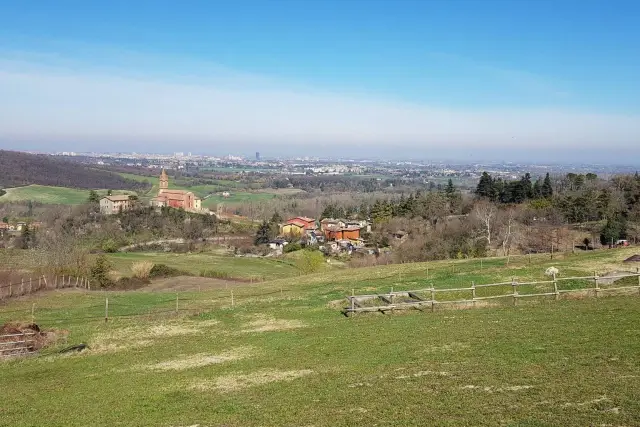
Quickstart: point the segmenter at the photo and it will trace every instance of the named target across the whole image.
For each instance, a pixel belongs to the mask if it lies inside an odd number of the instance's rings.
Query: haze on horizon
[[[219,3],[195,1],[187,5],[116,1],[107,3],[43,2],[5,4],[0,20],[0,148],[52,151],[194,152],[220,154],[258,151],[275,156],[343,156],[403,158],[456,158],[462,160],[497,160],[631,162],[640,154],[640,83],[639,28],[640,5],[633,2],[380,1],[363,3],[350,1],[296,2],[243,1]]]

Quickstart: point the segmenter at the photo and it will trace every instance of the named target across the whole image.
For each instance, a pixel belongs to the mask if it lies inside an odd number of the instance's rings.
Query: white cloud
[[[387,146],[397,144],[407,147],[425,148],[443,143],[450,149],[476,148],[525,147],[534,145],[538,147],[634,147],[640,135],[640,117],[543,109],[477,110],[450,109],[379,99],[369,96],[342,95],[254,78],[245,78],[241,73],[236,79],[230,72],[204,80],[143,78],[139,75],[68,67],[58,68],[44,67],[26,62],[0,61],[0,139],[38,140],[40,141],[68,139],[91,141],[131,141],[164,143],[170,148],[181,142],[188,142],[193,149],[218,141],[246,143],[322,144],[327,147],[347,143]]]

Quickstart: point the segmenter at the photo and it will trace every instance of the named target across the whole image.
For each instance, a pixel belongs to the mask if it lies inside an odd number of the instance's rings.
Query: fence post
[[[432,285],[431,292],[431,307],[433,313],[435,310],[435,290]]]
[[[87,280],[87,288],[90,292],[91,289],[90,286],[90,282],[91,281]]]
[[[517,285],[514,277],[512,277],[512,281],[513,299],[513,305],[515,306],[517,303],[517,289],[516,287]]]
[[[476,292],[475,281],[472,281],[472,287],[471,285],[472,295],[473,305],[475,308],[476,304]]]
[[[599,288],[598,277],[597,272],[594,272],[595,290],[595,297],[598,298],[599,294]]]
[[[35,324],[35,303],[33,303],[32,306],[31,314],[32,320],[32,324]]]
[[[105,324],[108,320],[108,296],[105,300]]]
[[[352,293],[350,301],[351,303],[351,315],[353,316],[355,312],[355,304],[354,300],[355,296],[355,289],[352,289]]]
[[[9,287],[9,297],[13,296],[12,295],[12,284],[10,280]]]
[[[24,292],[24,280],[22,277],[21,279],[20,294],[22,295]]]
[[[177,314],[179,311],[179,296],[177,291],[176,293],[176,308],[175,310]]]
[[[558,300],[559,298],[558,286],[557,285],[556,274],[554,271],[553,276],[553,284],[555,296],[555,300]]]
[[[640,267],[638,267],[636,268],[636,272],[638,275],[638,282],[639,294],[640,292]]]
[[[46,281],[46,277],[47,276],[43,275],[43,279],[45,288],[46,289],[48,288],[47,279]]]
[[[57,275],[55,275],[54,278],[54,286],[57,290]]]
[[[233,309],[235,304],[234,301],[234,297],[233,290],[231,290],[231,306]]]

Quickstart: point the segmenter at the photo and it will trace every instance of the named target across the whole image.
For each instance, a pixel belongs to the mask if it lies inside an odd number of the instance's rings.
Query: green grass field
[[[640,426],[640,329],[638,325],[640,295],[553,301],[531,301],[518,306],[360,315],[347,319],[340,314],[345,295],[405,288],[410,289],[426,284],[446,288],[499,281],[513,277],[541,279],[547,266],[558,266],[561,275],[588,274],[626,268],[620,261],[636,251],[632,248],[562,256],[552,261],[546,256],[514,258],[508,266],[504,259],[478,260],[395,265],[353,270],[332,270],[319,274],[234,287],[234,304],[228,289],[179,293],[58,291],[14,300],[0,306],[0,321],[29,320],[35,303],[35,322],[46,328],[69,329],[68,344],[88,342],[90,349],[80,354],[58,355],[51,348],[36,357],[0,362],[0,382],[3,386],[0,425],[17,426],[53,425],[58,426],[343,426],[366,425],[413,426]],[[103,322],[105,298],[109,298],[111,321]],[[179,314],[174,314],[177,295]]]
[[[8,202],[25,201],[30,200],[34,202],[39,202],[45,204],[59,204],[72,205],[86,203],[89,195],[89,190],[60,187],[36,185],[31,185],[27,186],[6,189],[7,194],[0,197],[0,202]],[[114,190],[112,194],[136,194],[134,191]],[[106,195],[108,190],[98,190],[99,195]]]

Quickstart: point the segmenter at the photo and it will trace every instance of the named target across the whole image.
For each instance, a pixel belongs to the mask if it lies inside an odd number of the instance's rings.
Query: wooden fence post
[[[234,297],[233,290],[231,290],[231,306],[233,309],[235,304],[234,301]]]
[[[13,296],[12,295],[12,284],[10,280],[9,287],[9,297]]]
[[[31,314],[32,320],[32,324],[35,324],[35,303],[33,303],[32,306]]]
[[[47,280],[45,275],[43,275],[44,286],[46,290],[48,287]]]
[[[105,300],[105,324],[108,320],[108,296]]]
[[[554,271],[553,276],[553,284],[555,296],[555,301],[559,300],[559,295],[557,283],[556,277],[556,273]]]
[[[354,303],[355,295],[355,289],[352,289],[352,293],[350,301],[351,303],[351,315],[353,316],[355,312],[355,301]]]
[[[54,286],[57,290],[57,275],[55,275],[54,278]]]
[[[476,292],[475,281],[472,281],[472,287],[471,285],[472,295],[473,305],[475,308],[476,304]]]
[[[177,314],[179,311],[179,295],[177,291],[176,293],[176,306],[175,310]]]
[[[22,277],[21,279],[20,293],[22,296],[24,289],[24,280]]]
[[[433,313],[435,310],[435,290],[432,286],[431,291],[431,307]]]
[[[513,305],[515,306],[517,303],[517,293],[516,282],[514,277],[512,277],[512,285]]]
[[[29,287],[31,290],[32,286],[32,279],[30,276],[29,281]]]
[[[594,272],[595,290],[595,297],[598,298],[599,294],[599,288],[598,277],[597,272]]]

